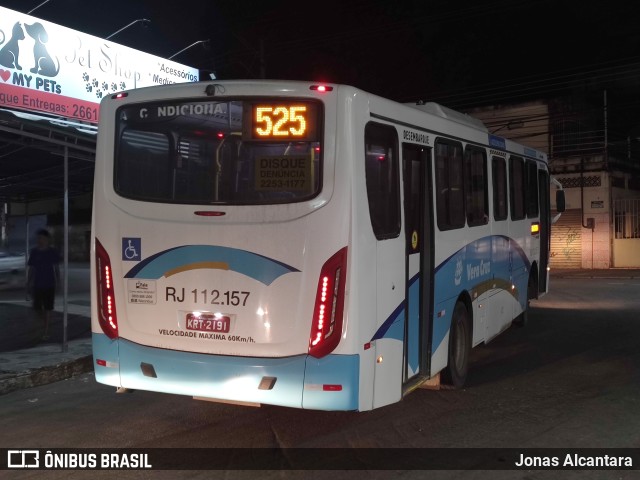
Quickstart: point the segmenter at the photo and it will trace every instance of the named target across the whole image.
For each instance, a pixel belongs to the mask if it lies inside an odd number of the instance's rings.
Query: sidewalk
[[[60,344],[44,344],[28,349],[0,353],[0,400],[2,395],[17,390],[51,383],[66,379],[89,371],[93,368],[91,338],[77,339],[68,342],[68,351],[63,353]]]
[[[592,269],[555,269],[551,268],[550,272],[551,278],[587,279],[640,279],[640,269],[628,268]]]
[[[63,314],[58,311],[52,312],[49,328],[49,339],[41,340],[44,332],[43,321],[26,302],[0,303],[0,395],[19,389],[55,382],[88,371],[92,368],[91,330],[90,326],[89,307],[81,305],[69,305],[68,324],[68,352],[62,352],[63,323]]]

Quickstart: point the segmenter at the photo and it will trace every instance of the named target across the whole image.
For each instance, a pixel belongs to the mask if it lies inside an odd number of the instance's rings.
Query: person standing
[[[28,261],[28,287],[32,294],[34,308],[42,317],[44,321],[44,333],[42,339],[44,340],[48,339],[48,330],[51,312],[53,310],[56,288],[60,280],[60,274],[59,267],[60,257],[58,251],[50,245],[51,238],[49,233],[46,229],[42,229],[37,232],[37,246],[31,250]]]

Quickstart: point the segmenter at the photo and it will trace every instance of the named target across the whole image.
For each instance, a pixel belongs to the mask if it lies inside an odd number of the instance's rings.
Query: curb
[[[572,279],[590,279],[613,280],[635,280],[640,279],[640,276],[636,275],[620,276],[605,276],[585,274],[556,274],[551,276],[551,278]]]
[[[0,396],[17,390],[34,387],[48,384],[67,379],[91,371],[93,367],[92,355],[88,355],[52,366],[47,366],[18,373],[2,379],[0,375]]]

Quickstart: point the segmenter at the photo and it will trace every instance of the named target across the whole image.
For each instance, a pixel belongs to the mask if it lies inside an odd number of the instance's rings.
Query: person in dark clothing
[[[34,309],[42,315],[44,322],[44,331],[43,340],[48,339],[48,328],[50,317],[50,313],[53,309],[56,288],[59,283],[60,276],[59,269],[60,256],[57,250],[50,245],[50,235],[47,230],[42,229],[37,232],[37,246],[31,250],[28,261],[28,287],[32,294]]]

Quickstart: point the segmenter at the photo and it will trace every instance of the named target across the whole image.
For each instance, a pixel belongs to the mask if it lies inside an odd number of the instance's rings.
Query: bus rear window
[[[265,99],[260,101],[236,101],[170,102],[125,106],[118,110],[114,178],[114,189],[120,196],[142,201],[187,204],[272,204],[304,201],[317,195],[321,185],[321,105],[315,102],[274,99]]]

